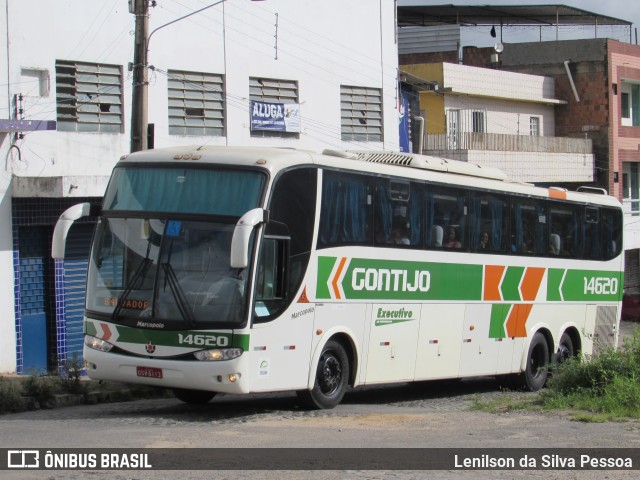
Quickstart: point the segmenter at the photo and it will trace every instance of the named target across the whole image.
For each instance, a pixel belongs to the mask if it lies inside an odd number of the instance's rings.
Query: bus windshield
[[[261,171],[247,170],[163,167],[142,167],[130,166],[115,168],[105,195],[103,211],[108,212],[124,211],[218,215],[239,217],[253,208],[257,207],[262,195],[266,177]]]
[[[246,271],[230,268],[231,239],[238,216],[259,205],[266,176],[259,172],[168,168],[117,169],[110,183],[105,200],[104,216],[97,225],[88,271],[87,310],[112,322],[141,327],[170,329],[231,328],[240,326],[245,318]],[[209,222],[203,215],[212,215]]]

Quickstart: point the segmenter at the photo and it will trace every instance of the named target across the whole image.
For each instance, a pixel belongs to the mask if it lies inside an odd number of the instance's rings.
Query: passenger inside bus
[[[456,231],[455,227],[451,226],[450,225],[447,229],[447,236],[445,241],[443,245],[446,248],[461,248],[461,243],[456,237]]]
[[[478,247],[478,251],[483,252],[489,251],[489,236],[488,232],[484,231],[483,231],[480,236],[480,241]]]
[[[549,252],[552,255],[559,255],[560,253],[560,243],[561,245],[560,236],[557,234],[553,233],[550,235],[550,239]]]
[[[391,235],[391,239],[392,243],[399,245],[410,245],[410,241],[408,235],[407,219],[399,216],[396,216],[393,221],[393,225]]]

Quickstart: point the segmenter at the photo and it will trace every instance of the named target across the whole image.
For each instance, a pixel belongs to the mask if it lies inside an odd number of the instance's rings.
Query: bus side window
[[[371,245],[370,235],[372,196],[369,183],[371,177],[363,175],[355,175],[325,170],[323,175],[322,202],[318,240],[318,248],[342,245]]]
[[[503,252],[506,250],[505,245],[505,235],[508,230],[508,211],[506,197],[481,192],[472,194],[470,202],[470,219],[469,223],[471,247],[472,251],[483,253],[494,252]]]
[[[557,202],[549,202],[549,254],[553,256],[561,256],[567,258],[581,258],[584,233],[582,220],[583,218],[583,208],[572,204]]]
[[[622,250],[622,237],[623,223],[621,211],[611,208],[600,208],[600,240],[602,247],[602,260],[609,260],[620,254]]]
[[[264,239],[262,243],[258,267],[256,289],[256,306],[255,311],[257,321],[267,321],[279,314],[293,299],[300,287],[307,269],[313,242],[318,170],[314,168],[302,167],[285,171],[276,179],[269,204],[270,220],[266,226]]]
[[[258,276],[256,284],[256,300],[260,301],[281,300],[285,298],[286,292],[286,278],[284,274],[286,270],[287,243],[282,239],[265,237],[262,249],[262,254],[258,268]]]
[[[428,248],[440,248],[467,249],[468,245],[467,230],[467,191],[459,189],[434,187],[428,191],[425,199],[427,223],[428,243]],[[440,227],[443,232],[443,238],[441,243],[439,236],[441,230],[435,227]]]
[[[376,183],[375,203],[375,244],[379,246],[421,246],[422,240],[422,229],[421,212],[422,208],[421,193],[421,185],[417,183],[395,179],[379,178]]]
[[[618,211],[610,208],[604,208],[586,207],[585,210],[583,243],[584,241],[584,257],[588,259],[597,260],[609,260],[620,254],[622,248],[621,243],[621,228],[622,222]]]
[[[546,235],[546,209],[544,204],[524,198],[518,197],[512,197],[511,220],[511,252],[518,255],[537,255],[542,256],[548,254],[548,238]]]

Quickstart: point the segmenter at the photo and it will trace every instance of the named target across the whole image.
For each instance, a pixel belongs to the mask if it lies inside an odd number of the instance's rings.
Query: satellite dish
[[[500,53],[503,52],[504,48],[503,44],[499,42],[498,42],[494,45],[494,49],[496,53]]]

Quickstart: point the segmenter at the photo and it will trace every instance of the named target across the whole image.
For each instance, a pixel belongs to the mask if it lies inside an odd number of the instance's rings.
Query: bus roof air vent
[[[577,188],[578,193],[579,192],[586,193],[591,193],[604,195],[608,195],[607,189],[596,187],[585,186],[581,186]]]
[[[428,170],[445,172],[484,178],[494,179],[503,181],[507,181],[507,175],[502,171],[496,168],[492,167],[483,166],[471,163],[431,156],[394,152],[350,152],[357,155],[358,160],[376,163],[380,163],[403,166]]]
[[[343,150],[329,149],[324,149],[322,152],[323,155],[325,155],[355,160],[359,159],[357,155]]]

